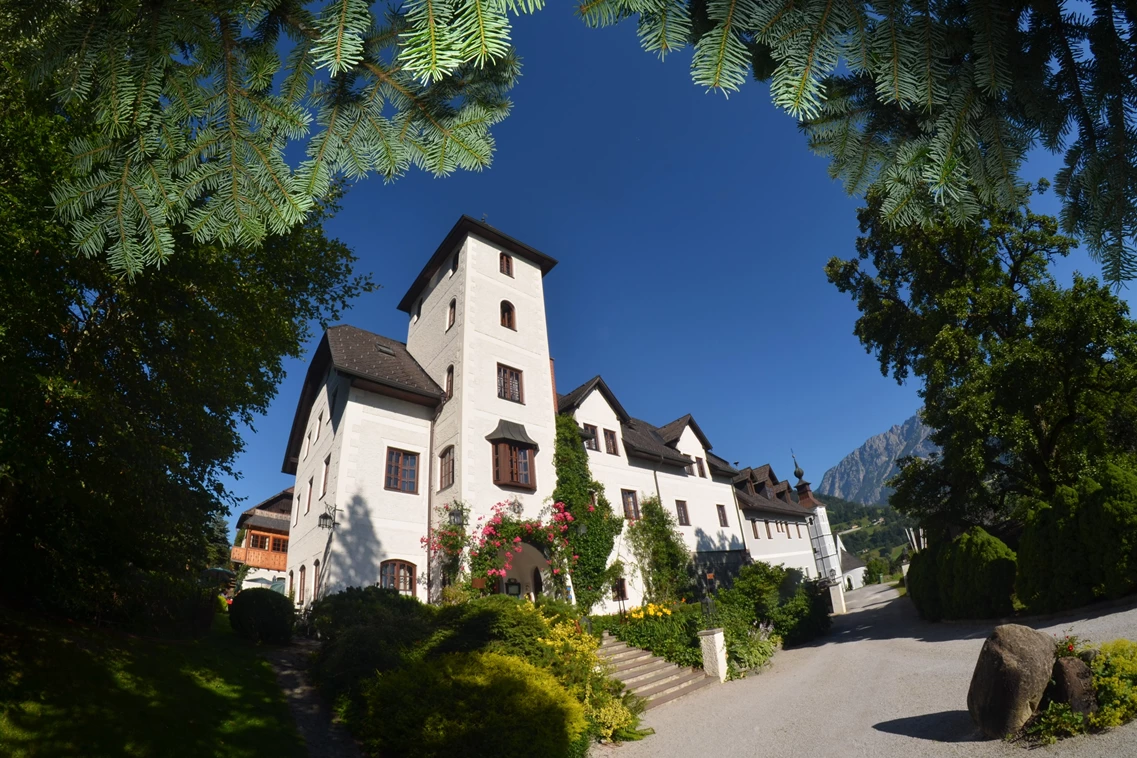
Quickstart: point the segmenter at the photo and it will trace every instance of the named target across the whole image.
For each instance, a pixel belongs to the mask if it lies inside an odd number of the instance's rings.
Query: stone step
[[[660,672],[666,670],[672,670],[676,671],[681,670],[676,665],[661,659],[653,659],[648,663],[630,670],[613,672],[614,677],[624,683],[627,687],[632,687]]]
[[[718,680],[704,674],[700,679],[690,680],[682,686],[664,694],[657,695],[649,699],[646,705],[646,709],[650,709],[687,695],[704,687],[708,686]]]
[[[626,681],[624,685],[637,694],[642,690],[647,688],[656,686],[665,682],[677,679],[682,676],[689,670],[673,665],[660,668],[647,674],[642,675],[629,684]]]
[[[617,665],[628,661],[628,660],[644,656],[651,656],[651,652],[629,647],[625,647],[624,649],[610,654],[602,655],[602,657],[612,664]]]
[[[706,678],[705,672],[688,669],[678,671],[674,677],[663,680],[645,687],[637,687],[633,690],[635,694],[646,699],[650,699],[654,696],[661,696],[682,688],[691,682]]]

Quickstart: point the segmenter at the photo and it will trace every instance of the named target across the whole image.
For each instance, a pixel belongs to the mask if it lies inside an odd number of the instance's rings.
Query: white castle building
[[[580,426],[594,479],[601,483],[616,512],[628,519],[639,518],[639,502],[654,495],[674,516],[694,559],[699,583],[721,583],[749,560],[760,560],[835,579],[840,587],[841,565],[825,512],[798,473],[798,503],[768,466],[738,469],[713,452],[711,442],[689,414],[659,427],[631,416],[599,375],[564,395],[557,393],[547,334],[543,280],[557,261],[485,224],[463,216],[444,239],[398,305],[410,317],[405,344],[349,325],[329,327],[312,358],[298,403],[282,469],[296,476],[287,555],[288,588],[298,606],[345,587],[379,584],[428,600],[437,598],[442,582],[423,542],[440,505],[460,501],[470,507],[474,521],[505,500],[524,518],[536,518],[549,503],[556,481],[553,459],[556,413],[570,413]],[[541,552],[527,544],[500,587],[528,595],[551,586]],[[620,559],[629,569],[593,611],[601,613],[640,603],[642,591],[629,548],[621,536],[609,560]]]

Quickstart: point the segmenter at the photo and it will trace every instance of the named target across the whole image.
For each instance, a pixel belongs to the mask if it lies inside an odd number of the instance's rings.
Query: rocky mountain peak
[[[917,414],[881,434],[873,436],[824,474],[817,492],[822,495],[828,495],[863,504],[885,504],[892,490],[884,484],[897,472],[896,460],[908,456],[925,457],[938,449],[928,438],[932,430],[922,422]]]

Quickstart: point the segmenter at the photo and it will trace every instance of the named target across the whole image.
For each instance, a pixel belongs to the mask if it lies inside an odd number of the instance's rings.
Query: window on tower
[[[499,269],[500,273],[513,278],[513,272],[512,257],[505,253],[501,253],[499,260]]]
[[[507,301],[502,301],[500,307],[500,322],[501,326],[514,330],[516,330],[515,313],[514,307]]]

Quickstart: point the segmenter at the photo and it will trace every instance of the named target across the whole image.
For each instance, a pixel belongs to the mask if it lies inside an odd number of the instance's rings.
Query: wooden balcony
[[[255,568],[285,571],[287,566],[287,553],[244,547],[236,546],[231,548],[231,560],[236,563],[243,563]]]

